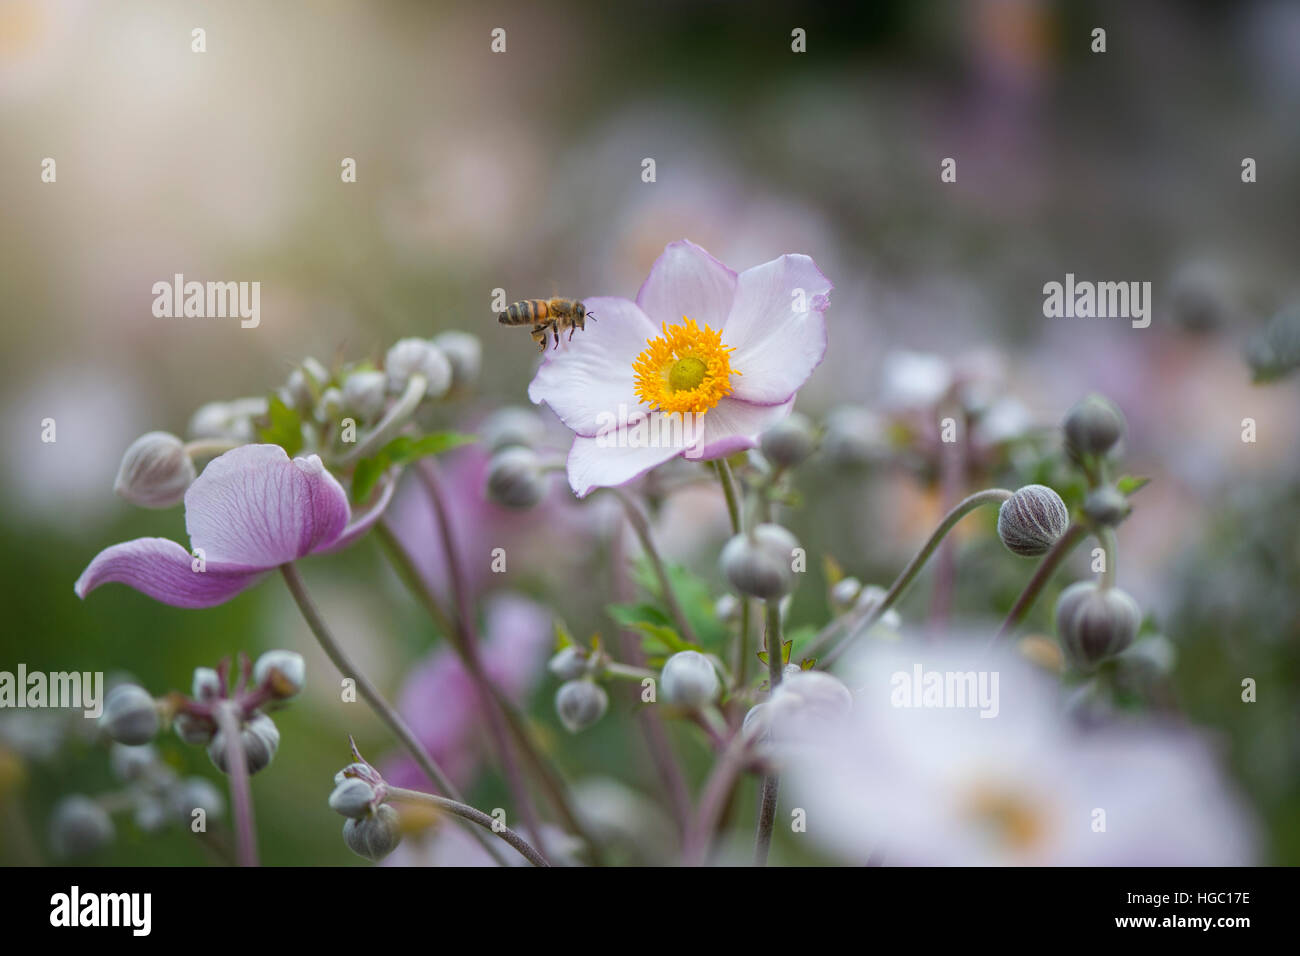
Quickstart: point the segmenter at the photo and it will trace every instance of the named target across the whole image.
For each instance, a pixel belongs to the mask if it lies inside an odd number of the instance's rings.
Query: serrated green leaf
[[[801,661],[800,667],[801,671],[807,671],[811,670],[815,667],[817,660],[816,658],[806,658]]]
[[[302,422],[298,413],[286,405],[277,394],[272,393],[268,402],[268,408],[264,423],[259,423],[258,436],[262,443],[280,445],[292,459],[303,447]]]
[[[557,618],[553,622],[553,630],[555,637],[555,646],[556,652],[576,643],[564,622]]]

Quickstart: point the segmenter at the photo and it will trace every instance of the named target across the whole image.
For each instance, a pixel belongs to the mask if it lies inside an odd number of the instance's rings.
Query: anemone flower
[[[642,286],[635,302],[612,297],[588,298],[585,305],[596,321],[548,354],[528,390],[531,401],[548,405],[576,436],[566,464],[570,485],[581,498],[596,487],[622,485],[677,455],[708,460],[756,446],[759,434],[791,412],[796,394],[825,355],[827,341],[823,315],[832,286],[807,255],[786,255],[738,274],[687,240],[669,243]]]
[[[355,541],[378,519],[392,494],[393,478],[387,475],[367,511],[353,517],[345,491],[316,455],[293,459],[278,445],[246,445],[229,451],[210,462],[184,494],[185,517],[192,550],[165,538],[142,538],[114,545],[97,554],[73,587],[79,598],[109,581],[125,584],[163,603],[182,608],[199,608],[219,605],[256,583],[266,573],[306,555],[340,550]]]

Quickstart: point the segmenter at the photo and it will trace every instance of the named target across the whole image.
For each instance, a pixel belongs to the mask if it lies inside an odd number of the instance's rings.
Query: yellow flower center
[[[646,349],[634,360],[635,387],[638,397],[653,409],[671,413],[676,412],[705,413],[732,391],[730,376],[737,373],[730,368],[729,353],[732,347],[721,344],[721,333],[683,316],[683,321],[670,327],[664,322],[662,336],[648,340]]]
[[[967,809],[970,818],[985,826],[1001,843],[1015,851],[1026,851],[1039,844],[1045,835],[1045,825],[1038,808],[1027,801],[1007,792],[990,788],[978,787],[970,794]]]

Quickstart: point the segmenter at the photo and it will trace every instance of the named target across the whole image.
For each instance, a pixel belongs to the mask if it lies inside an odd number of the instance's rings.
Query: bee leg
[[[554,340],[553,349],[558,349],[559,339],[559,329],[557,324],[553,321],[550,323],[550,327]]]
[[[539,352],[545,352],[547,341],[546,324],[535,326],[532,330],[532,337],[539,345]]]
[[[576,325],[575,327],[571,327],[569,336],[567,340],[571,342],[575,331],[576,331]]]

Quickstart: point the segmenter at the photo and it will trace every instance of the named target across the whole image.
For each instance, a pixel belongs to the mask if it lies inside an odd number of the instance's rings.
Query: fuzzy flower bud
[[[452,372],[451,392],[462,393],[474,386],[478,382],[482,361],[482,345],[476,336],[460,331],[448,331],[433,338],[433,344],[442,351],[449,361]]]
[[[803,462],[813,452],[816,441],[812,423],[804,416],[796,412],[791,414],[764,432],[760,438],[760,448],[767,460],[779,468],[792,468]]]
[[[344,406],[366,420],[377,418],[383,411],[386,400],[387,376],[382,372],[370,370],[354,372],[348,375],[344,382],[342,392]]]
[[[180,711],[173,720],[173,729],[183,742],[195,746],[206,746],[211,742],[216,732],[216,725],[211,719]]]
[[[330,808],[341,815],[354,819],[359,819],[370,814],[376,795],[375,789],[367,781],[353,777],[345,779],[337,785],[330,795],[328,801]]]
[[[551,673],[562,680],[575,680],[584,674],[588,665],[588,659],[586,653],[580,648],[575,645],[570,645],[563,648],[552,657],[548,663],[548,668]]]
[[[715,700],[722,685],[713,665],[706,656],[698,652],[689,650],[676,653],[665,662],[660,680],[664,700],[671,704],[693,709],[704,707]]]
[[[498,410],[488,417],[481,430],[483,443],[493,452],[512,446],[536,447],[544,437],[545,425],[540,416],[532,410],[518,406],[508,406]]]
[[[151,744],[129,745],[114,743],[110,750],[110,766],[115,777],[125,782],[141,779],[158,760],[157,750]]]
[[[393,852],[401,842],[400,821],[397,811],[388,804],[381,804],[370,814],[359,818],[346,820],[343,827],[343,838],[348,847],[355,853],[373,862],[379,862]]]
[[[315,417],[322,421],[332,421],[337,419],[342,413],[344,406],[343,392],[338,388],[331,386],[323,392],[316,406]]]
[[[258,686],[268,686],[275,698],[282,700],[295,696],[302,691],[305,685],[305,661],[301,655],[287,650],[272,650],[261,655],[254,666],[253,679]]]
[[[144,688],[134,684],[122,684],[112,689],[106,697],[103,712],[99,720],[100,729],[116,742],[131,745],[146,744],[155,737],[160,727],[160,718],[155,700]]]
[[[542,499],[546,491],[546,483],[539,458],[532,450],[522,447],[509,447],[495,454],[488,465],[487,491],[490,499],[507,508],[523,510],[533,507]]]
[[[199,667],[194,670],[192,680],[192,697],[198,702],[209,702],[220,697],[223,687],[220,676],[216,670],[208,667]]]
[[[741,607],[739,599],[734,595],[728,593],[721,596],[714,602],[714,614],[719,621],[725,623],[733,623],[739,620]]]
[[[1067,447],[1078,455],[1105,454],[1120,440],[1125,430],[1125,420],[1119,409],[1107,399],[1097,394],[1090,394],[1071,408],[1065,418],[1063,425]]]
[[[241,732],[241,742],[249,773],[255,774],[270,764],[278,748],[280,737],[278,729],[270,717],[259,713],[244,722]],[[225,735],[219,728],[208,747],[208,754],[215,766],[224,773],[228,773]]]
[[[576,733],[596,723],[604,714],[608,706],[608,696],[604,688],[588,680],[571,680],[561,685],[556,694],[555,705],[561,723],[572,733]]]
[[[1104,486],[1091,491],[1084,500],[1083,509],[1086,516],[1093,521],[1103,526],[1113,526],[1122,522],[1131,513],[1131,506],[1125,496],[1113,486]]]
[[[1141,622],[1141,611],[1136,601],[1126,593],[1116,588],[1103,589],[1094,583],[1085,581],[1072,584],[1061,593],[1056,606],[1056,620],[1058,635],[1067,658],[1077,669],[1088,671],[1107,659],[1123,651],[1133,642]]]
[[[1044,555],[1063,534],[1069,525],[1069,513],[1061,497],[1049,487],[1035,484],[1021,487],[1000,506],[997,527],[998,535],[1006,547],[1015,554],[1025,557]]]
[[[723,548],[720,558],[721,569],[732,586],[741,594],[768,600],[783,597],[794,589],[793,555],[799,544],[793,535],[783,527],[773,524],[760,524],[749,532],[734,536]]]
[[[153,508],[167,508],[178,504],[183,500],[185,492],[196,477],[196,470],[181,439],[169,433],[157,431],[145,434],[132,443],[124,454],[114,485],[115,492],[123,498],[142,507]]]
[[[169,794],[169,802],[171,811],[180,822],[187,824],[191,823],[195,809],[202,809],[208,817],[218,817],[224,814],[226,805],[224,796],[211,781],[203,777],[194,776],[183,779]]]
[[[56,805],[51,821],[50,838],[55,854],[62,858],[81,856],[92,853],[111,842],[115,834],[115,828],[109,815],[98,803],[86,796],[78,794],[66,797]]]
[[[391,392],[404,392],[412,376],[418,374],[425,378],[425,397],[436,399],[444,395],[451,386],[453,373],[451,363],[443,352],[428,341],[416,338],[407,338],[398,341],[388,351],[385,362],[388,388]]]
[[[830,589],[830,601],[834,610],[841,613],[854,605],[857,601],[862,591],[862,584],[858,579],[851,577],[843,577]]]

